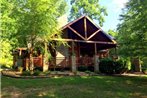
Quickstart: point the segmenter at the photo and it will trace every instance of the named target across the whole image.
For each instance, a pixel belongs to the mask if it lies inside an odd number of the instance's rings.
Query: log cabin
[[[68,46],[69,47],[62,45],[59,47],[57,47],[52,56],[53,57],[50,63],[49,68],[52,68],[52,66],[56,66],[56,68],[70,68],[73,72],[77,70],[77,67],[82,66],[93,66],[96,72],[97,70],[98,72],[99,67],[98,69],[97,59],[107,57],[109,56],[109,49],[112,48],[116,48],[117,44],[113,37],[104,32],[100,27],[95,24],[94,23],[89,17],[84,15],[77,19],[67,24],[61,28],[63,34],[62,35],[62,39],[53,39],[53,41],[63,41],[67,42]]]
[[[54,48],[49,43],[48,47],[50,51],[52,57],[49,62],[48,67],[49,65],[49,69],[55,68],[64,69],[70,69],[73,71],[71,72],[76,72],[78,67],[81,66],[93,66],[95,71],[99,71],[98,63],[98,59],[101,58],[108,57],[109,55],[109,50],[110,48],[114,48],[118,45],[117,44],[113,37],[112,37],[106,33],[98,26],[87,16],[84,15],[77,19],[71,22],[70,22],[61,28],[62,32],[62,37],[61,39],[57,38],[58,39],[53,38],[51,44],[56,44],[57,41],[64,41],[69,45],[67,46],[61,45],[61,46]],[[22,54],[20,53],[26,53],[27,48],[19,48],[18,50],[17,48],[17,53],[14,53],[14,65],[16,65],[16,63],[20,63],[20,60],[16,59],[16,55],[17,55],[21,56]],[[34,63],[35,67],[42,67],[43,69],[43,58],[42,56],[38,57],[40,56],[36,57],[34,57]],[[21,65],[26,68],[27,68],[29,60],[26,55],[26,57],[23,58],[20,65]]]

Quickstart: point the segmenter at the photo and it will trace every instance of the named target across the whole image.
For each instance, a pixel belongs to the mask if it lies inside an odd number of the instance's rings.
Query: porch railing
[[[59,68],[64,68],[71,67],[71,58],[69,57],[70,58],[64,57],[55,57],[57,58],[52,58],[49,62],[49,67],[52,68],[54,67]],[[79,66],[93,66],[94,64],[94,58],[92,57],[87,57],[89,56],[85,57],[76,57],[76,64],[77,68]]]

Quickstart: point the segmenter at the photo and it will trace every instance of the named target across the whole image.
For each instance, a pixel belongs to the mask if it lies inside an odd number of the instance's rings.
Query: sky
[[[105,21],[102,28],[104,31],[108,31],[109,29],[116,30],[118,22],[119,23],[120,23],[119,19],[120,17],[119,16],[122,12],[122,8],[124,8],[126,3],[128,0],[100,0],[100,2],[99,2],[101,6],[102,6],[106,7],[108,15],[109,16],[105,16]]]

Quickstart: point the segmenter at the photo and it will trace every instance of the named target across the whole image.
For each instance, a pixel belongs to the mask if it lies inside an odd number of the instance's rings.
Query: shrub
[[[35,70],[33,74],[34,76],[38,76],[41,72],[42,71],[36,70]]]
[[[112,74],[114,73],[114,61],[112,59],[108,58],[105,58],[100,60],[99,68],[101,73]]]
[[[19,66],[18,69],[19,72],[23,72],[23,67]]]
[[[94,66],[89,66],[86,68],[90,71],[94,71]]]
[[[30,71],[23,71],[22,74],[22,76],[30,76],[31,75]]]
[[[142,68],[142,72],[145,74],[147,74],[147,68]]]
[[[126,65],[126,61],[124,59],[120,59],[116,61],[115,61],[110,58],[103,58],[105,59],[101,59],[100,62],[99,66],[100,70],[101,73],[110,74],[117,74],[115,73],[119,74],[122,73],[127,69]]]
[[[114,62],[114,67],[115,73],[119,74],[125,72],[126,69],[128,69],[126,66],[126,60],[122,59],[120,59]]]
[[[131,65],[132,67],[130,58],[127,58],[126,61],[126,65],[125,65],[127,69],[128,67],[128,70],[131,70]]]
[[[4,59],[0,58],[0,64],[1,68],[11,68],[13,64],[13,61],[8,59]]]
[[[34,72],[28,71],[24,71],[22,72],[22,76],[37,76],[42,72],[38,70],[34,70]]]
[[[35,67],[34,70],[43,71],[43,67]]]
[[[85,73],[90,74],[91,74],[91,71],[87,70],[86,69]]]
[[[145,74],[147,74],[147,68],[144,64],[142,67],[142,72]]]
[[[40,74],[44,75],[48,75],[52,72],[50,71],[46,71],[44,72],[40,72]]]
[[[84,66],[79,66],[78,69],[78,71],[86,71],[87,70],[87,66],[86,66],[82,65]]]

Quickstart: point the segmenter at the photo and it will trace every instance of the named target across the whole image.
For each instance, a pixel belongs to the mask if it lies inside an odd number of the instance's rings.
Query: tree
[[[57,27],[57,18],[63,14],[63,10],[65,9],[60,7],[66,4],[65,3],[64,0],[36,0],[19,0],[21,1],[16,0],[15,5],[15,6],[11,15],[12,15],[12,18],[16,18],[17,20],[17,30],[16,34],[15,34],[17,38],[21,44],[22,45],[27,45],[28,42],[30,42],[32,46],[34,45],[36,40],[41,39],[42,39],[47,42],[47,40],[49,40],[51,38],[50,35],[54,35],[53,34],[58,32]]]
[[[134,61],[134,60],[138,62],[137,65],[137,66],[139,65],[140,66],[141,64],[140,59],[145,60],[144,58],[146,57],[147,53],[147,16],[146,18],[147,14],[147,0],[138,0],[138,2],[135,1],[137,0],[129,0],[126,7],[123,11],[123,14],[121,16],[122,23],[118,25],[118,27],[117,29],[119,33],[118,34],[118,40],[120,48],[119,49],[119,54],[121,54],[123,56],[128,56],[134,59],[131,60]]]
[[[37,44],[35,44],[39,41],[43,42],[45,47],[48,47],[46,46],[53,36],[55,34],[60,35],[59,31],[58,26],[57,18],[61,16],[65,11],[66,3],[64,0],[9,0],[6,2],[8,2],[13,5],[11,9],[11,14],[10,12],[9,17],[13,20],[15,20],[13,24],[15,24],[15,29],[17,30],[11,34],[7,34],[12,38],[16,38],[20,47],[27,47],[28,43],[29,43],[31,47],[30,48],[31,52],[30,53],[32,56],[33,49]],[[45,62],[47,62],[47,48],[44,49],[46,49],[45,52]],[[32,68],[33,66],[33,60],[31,60],[32,64]],[[30,56],[31,59],[33,57],[31,56]]]
[[[118,32],[117,32],[114,30],[109,29],[108,32],[108,33],[112,38],[113,39],[117,41],[118,36]],[[113,55],[117,56],[118,55],[117,50],[118,50],[117,47],[115,48],[113,48],[109,50],[109,54],[115,56]]]
[[[124,12],[121,16],[122,23],[118,25],[118,39],[120,46],[120,53],[123,55],[137,56],[142,57],[147,55],[147,23],[147,5],[146,6],[147,2],[146,0],[138,0],[138,2],[135,1],[137,0],[129,0],[125,9],[124,8]]]
[[[12,59],[11,51],[15,46],[16,48],[15,43],[17,43],[17,40],[15,38],[11,38],[10,40],[10,35],[14,34],[12,33],[16,31],[16,28],[15,19],[10,18],[10,15],[13,7],[13,3],[10,2],[6,0],[1,0],[0,3],[1,4],[0,7],[1,10],[0,15],[1,22],[0,25],[0,32],[1,30],[0,37],[0,54],[1,52],[0,59],[0,63],[1,63],[0,65],[9,65],[9,66],[9,68],[12,64]],[[10,62],[11,62],[10,64],[7,63]]]
[[[112,29],[108,30],[108,34],[113,37],[115,38],[113,39],[116,39],[118,35],[118,34],[119,33],[114,30],[110,30]]]
[[[87,15],[92,19],[98,20],[99,23],[102,27],[104,20],[104,15],[107,15],[106,10],[104,7],[100,6],[98,2],[100,1],[98,0],[71,0],[71,2],[70,2],[72,7],[70,13],[70,18],[69,16],[70,21],[71,21],[81,16],[82,15]]]

